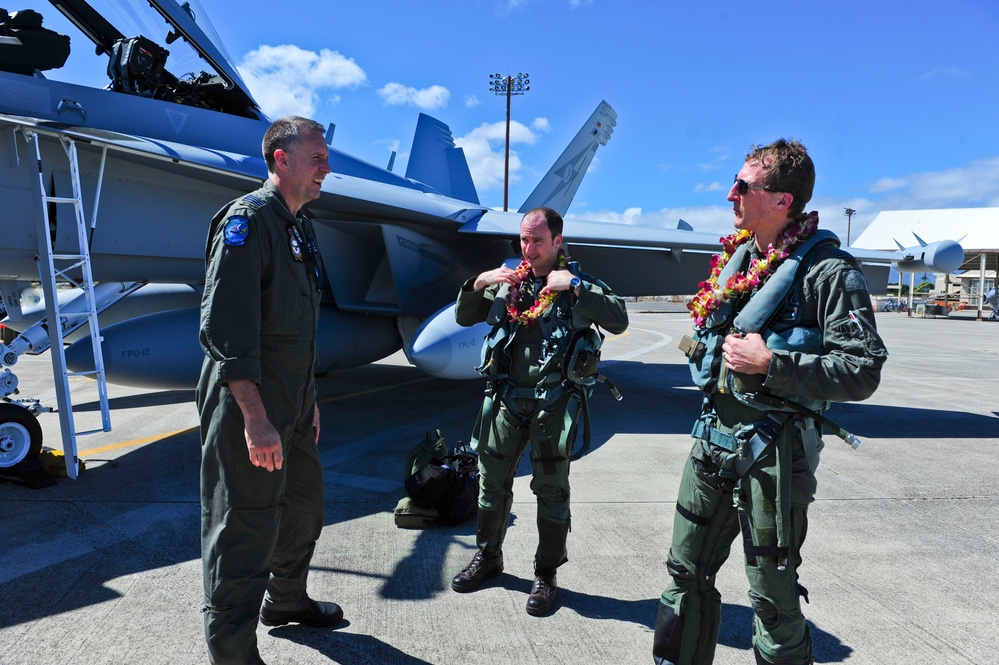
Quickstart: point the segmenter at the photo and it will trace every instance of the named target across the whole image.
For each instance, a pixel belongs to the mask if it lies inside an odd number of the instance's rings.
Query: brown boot
[[[451,585],[454,591],[462,593],[470,592],[479,588],[486,579],[496,576],[502,573],[504,567],[502,551],[492,556],[487,555],[481,550],[477,550],[470,563],[457,575],[453,579]]]
[[[557,601],[557,577],[555,572],[547,575],[539,574],[535,578],[530,595],[528,599],[526,609],[528,614],[535,616],[543,616],[548,614],[555,608]]]

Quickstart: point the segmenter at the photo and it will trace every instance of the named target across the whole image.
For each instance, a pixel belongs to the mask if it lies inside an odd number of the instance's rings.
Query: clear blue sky
[[[295,112],[336,124],[335,146],[382,167],[397,148],[396,172],[403,172],[420,110],[445,121],[467,153],[482,203],[501,207],[505,99],[489,93],[489,74],[530,73],[532,91],[513,100],[511,208],[517,208],[602,98],[620,114],[612,140],[600,151],[569,212],[580,217],[673,226],[681,216],[698,230],[728,232],[732,214],[725,195],[748,147],[782,137],[802,139],[817,165],[817,184],[810,209],[819,209],[824,226],[846,236],[845,206],[855,209],[851,234],[853,240],[880,210],[999,206],[999,4],[993,0],[952,0],[946,3],[852,0],[821,2],[775,0],[694,2],[633,0],[284,0],[201,0],[215,27],[264,109],[271,115]],[[7,10],[35,8],[46,16],[46,27],[62,29],[56,10],[42,0],[5,1]],[[75,76],[75,52],[65,72],[51,72],[53,79]],[[99,70],[92,82],[107,81]]]

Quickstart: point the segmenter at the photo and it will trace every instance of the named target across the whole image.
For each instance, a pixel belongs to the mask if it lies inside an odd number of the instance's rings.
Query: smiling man
[[[533,617],[549,614],[557,603],[556,569],[567,561],[566,545],[570,522],[568,475],[576,422],[588,388],[574,383],[566,369],[577,334],[596,324],[615,334],[623,332],[629,323],[625,304],[606,284],[579,270],[578,264],[569,261],[562,244],[563,219],[555,210],[540,207],[525,214],[519,227],[523,260],[515,270],[504,266],[482,273],[464,283],[457,300],[456,321],[466,327],[486,320],[494,327],[484,343],[488,351],[480,371],[487,377],[488,385],[477,434],[480,480],[476,533],[477,550],[471,562],[451,581],[454,592],[471,592],[504,569],[502,547],[511,513],[513,480],[521,458],[529,443],[533,468],[531,488],[537,499],[537,525],[539,541],[534,563],[535,579],[525,608]]]
[[[704,392],[702,411],[692,430],[695,441],[681,478],[667,568],[672,580],[661,596],[652,650],[656,665],[710,665],[719,632],[721,599],[714,581],[740,531],[752,608],[754,652],[757,664],[804,665],[813,663],[811,637],[800,608],[800,596],[807,596],[798,574],[807,523],[807,510],[816,490],[815,473],[823,444],[816,420],[831,401],[863,401],[876,390],[887,352],[877,332],[866,280],[854,259],[840,248],[835,234],[818,230],[818,214],[803,212],[816,180],[812,161],[801,142],[781,140],[752,149],[729,192],[736,232],[723,239],[724,251],[713,260],[711,273],[689,305],[696,329],[681,342],[695,382]]]
[[[314,386],[315,340],[323,269],[310,222],[301,207],[320,196],[322,182],[330,170],[322,126],[305,118],[289,117],[274,121],[264,136],[262,149],[268,168],[268,179],[261,188],[227,205],[213,218],[208,238],[206,283],[202,302],[200,338],[206,354],[196,396],[201,418],[203,453],[201,472],[202,540],[205,597],[204,620],[210,660],[213,664],[254,665],[261,663],[256,637],[257,621],[269,626],[297,623],[313,626],[333,626],[344,617],[338,604],[311,600],[306,590],[309,565],[324,522],[324,477],[317,447],[320,428]]]

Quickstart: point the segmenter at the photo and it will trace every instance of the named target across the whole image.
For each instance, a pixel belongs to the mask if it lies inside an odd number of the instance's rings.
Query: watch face
[[[574,288],[578,287],[581,283],[581,281],[579,277],[573,277],[570,282],[570,288]]]

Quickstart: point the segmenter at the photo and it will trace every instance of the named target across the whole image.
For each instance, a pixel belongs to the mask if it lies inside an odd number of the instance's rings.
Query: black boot
[[[500,552],[490,558],[480,550],[475,553],[469,564],[453,578],[451,585],[454,591],[462,593],[470,592],[479,588],[485,580],[500,574],[504,568],[502,553]]]
[[[555,608],[557,601],[557,586],[556,569],[567,561],[566,543],[569,530],[569,523],[559,523],[538,517],[537,521],[539,536],[539,542],[535,559],[535,578],[527,604],[527,612],[533,616],[545,616]]]
[[[497,535],[501,517],[497,511],[487,511],[480,508],[477,512],[476,531],[476,542],[478,549],[471,561],[460,573],[453,578],[451,586],[454,591],[463,593],[473,591],[480,587],[485,580],[500,574],[503,570],[503,559]]]
[[[527,603],[526,609],[527,613],[533,616],[545,616],[553,610],[557,602],[557,577],[554,571],[536,571],[536,576]]]

